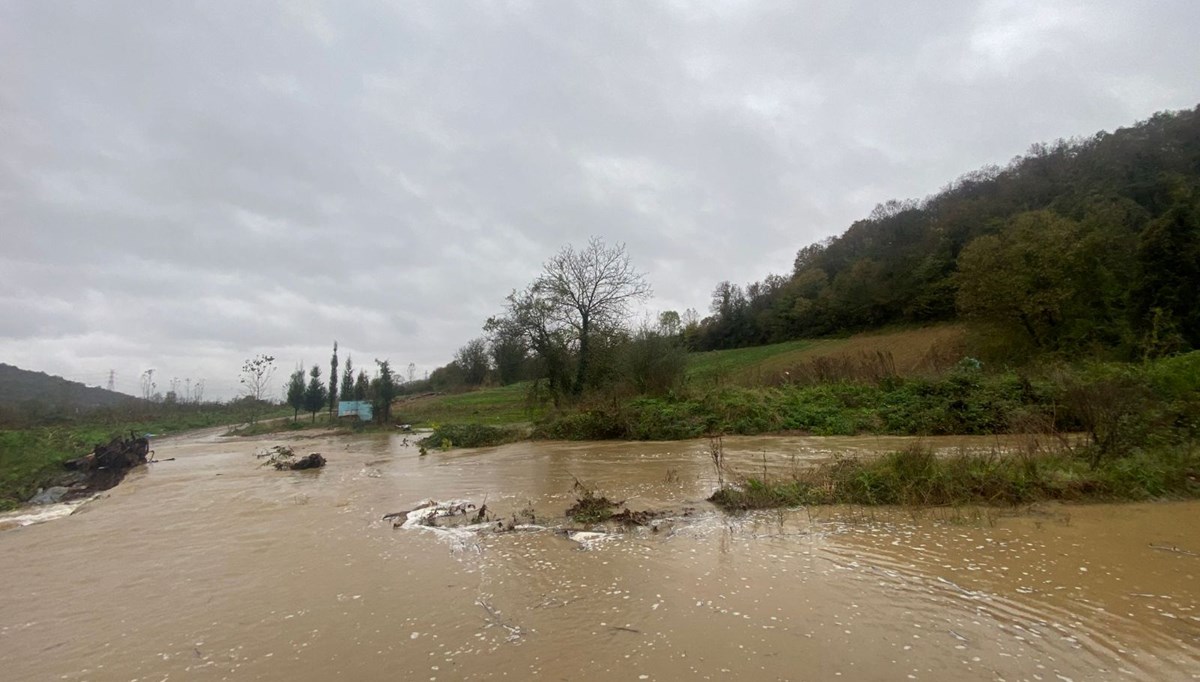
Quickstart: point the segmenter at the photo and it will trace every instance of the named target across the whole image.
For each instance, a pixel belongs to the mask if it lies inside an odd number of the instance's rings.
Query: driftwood
[[[1149,547],[1156,550],[1170,552],[1195,557],[1200,556],[1200,553],[1195,552],[1180,548],[1176,546],[1171,546],[1150,544]]]

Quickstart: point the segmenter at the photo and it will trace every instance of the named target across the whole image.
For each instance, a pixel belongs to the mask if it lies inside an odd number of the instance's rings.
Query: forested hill
[[[57,409],[88,409],[125,405],[141,401],[132,396],[86,385],[43,373],[25,370],[0,362],[0,405],[16,405],[28,403],[37,403]]]
[[[689,346],[701,350],[737,347],[865,329],[896,323],[919,323],[964,317],[992,323],[1004,343],[1027,350],[1137,357],[1200,347],[1200,109],[1158,114],[1138,125],[1088,137],[1036,145],[1004,167],[989,166],[963,176],[926,200],[888,201],[837,237],[800,249],[790,274],[770,276],[745,288],[722,281],[714,291],[711,316],[688,329]]]

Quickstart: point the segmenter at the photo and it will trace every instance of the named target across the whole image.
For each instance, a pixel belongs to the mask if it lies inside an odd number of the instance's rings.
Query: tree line
[[[369,401],[372,405],[375,419],[381,423],[387,423],[390,419],[391,402],[399,393],[400,384],[388,361],[375,359],[376,371],[375,377],[369,377],[365,369],[358,369],[357,374],[351,357],[347,356],[345,364],[339,374],[338,344],[335,340],[331,357],[329,379],[323,382],[321,366],[314,363],[307,373],[299,366],[293,371],[285,388],[286,404],[294,409],[294,421],[301,410],[310,413],[313,422],[319,412],[326,408],[331,420],[336,416],[339,401]]]
[[[970,319],[989,324],[1000,346],[1019,353],[1087,354],[1126,360],[1200,348],[1200,107],[1192,110],[1159,114],[1130,128],[1035,146],[1003,167],[989,166],[963,176],[926,200],[888,201],[838,236],[801,248],[788,275],[772,275],[744,287],[725,281],[714,287],[708,316],[685,329],[685,341],[691,350],[723,349],[859,331],[890,324]]]
[[[460,348],[451,362],[401,390],[430,391],[531,380],[548,400],[580,396],[585,390],[620,385],[644,392],[668,392],[681,379],[687,351],[707,351],[850,333],[893,324],[917,324],[968,319],[987,329],[992,359],[1021,361],[1040,354],[1115,359],[1154,357],[1200,347],[1200,109],[1160,113],[1132,127],[1033,147],[1004,166],[988,166],[965,175],[923,200],[888,200],[839,235],[799,249],[791,272],[741,286],[724,280],[713,289],[708,313],[667,311],[634,327],[626,323],[631,304],[646,299],[651,291],[643,275],[632,268],[623,245],[610,246],[595,238],[578,250],[569,246],[546,262],[540,277],[507,297],[504,311],[486,321],[483,335]]]

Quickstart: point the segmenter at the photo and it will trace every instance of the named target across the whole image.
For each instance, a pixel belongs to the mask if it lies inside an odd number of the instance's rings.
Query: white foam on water
[[[0,514],[0,529],[26,526],[62,518],[71,515],[80,507],[97,497],[93,496],[65,502],[28,507]]]

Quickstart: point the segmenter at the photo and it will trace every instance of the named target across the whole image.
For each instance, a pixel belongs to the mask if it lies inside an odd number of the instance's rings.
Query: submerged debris
[[[270,449],[256,454],[258,458],[267,458],[261,466],[272,466],[277,470],[302,470],[325,467],[326,460],[320,453],[311,453],[299,459],[295,458],[295,453],[291,447],[284,445],[277,445]]]
[[[466,525],[470,523],[486,523],[490,521],[486,511],[486,504],[473,516],[468,515],[472,510],[476,510],[476,505],[468,500],[456,500],[441,502],[430,499],[411,510],[391,513],[384,515],[382,520],[393,520],[393,528],[411,528],[416,526],[441,527]]]
[[[616,509],[622,506],[624,502],[614,502],[603,496],[597,496],[594,490],[582,483],[579,479],[575,477],[573,489],[576,493],[576,503],[566,510],[566,516],[578,523],[591,524],[603,522],[613,517]]]
[[[594,491],[576,478],[573,487],[576,493],[576,503],[566,510],[566,516],[577,523],[590,525],[608,522],[629,526],[647,526],[651,521],[664,515],[664,513],[645,510],[635,511],[625,507],[624,501],[614,502],[603,496],[598,496]]]
[[[673,535],[674,523],[682,517],[677,512],[663,511],[633,510],[596,494],[577,481],[577,501],[567,512],[567,518],[550,519],[538,516],[531,503],[507,516],[493,514],[486,501],[478,506],[469,500],[461,499],[442,501],[427,499],[411,509],[385,514],[381,519],[392,522],[392,528],[435,530],[458,542],[471,535],[491,533],[534,532],[551,531],[587,549],[611,539],[632,528],[645,528],[654,534],[668,529],[667,536]],[[682,516],[689,516],[694,510],[687,508]]]

